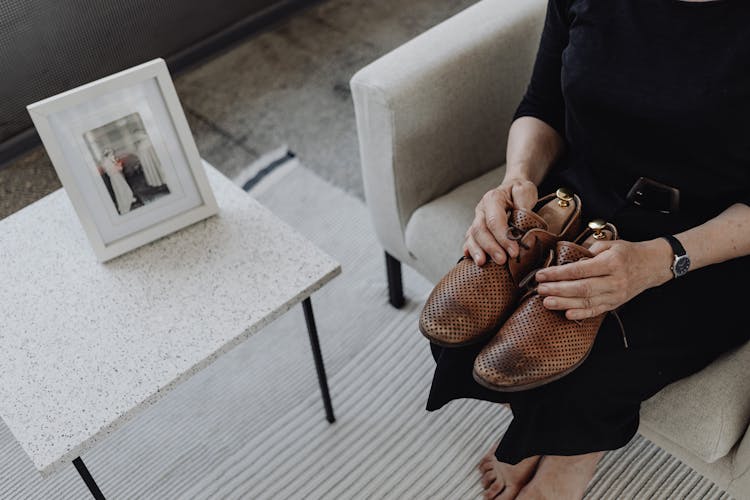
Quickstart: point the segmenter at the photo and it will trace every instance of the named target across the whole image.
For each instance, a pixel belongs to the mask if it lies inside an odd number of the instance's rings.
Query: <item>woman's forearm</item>
[[[592,317],[616,309],[647,289],[661,285],[674,278],[670,266],[673,261],[673,250],[664,238],[660,238],[636,243],[620,240],[595,242],[590,248],[595,257],[568,264],[548,267],[536,273],[539,294],[545,296],[544,307],[555,310],[565,310],[567,319],[578,320]],[[734,204],[718,216],[699,226],[675,235],[685,248],[691,260],[691,270],[720,263],[735,258],[750,255],[750,207],[743,204]]]
[[[750,255],[750,209],[748,205],[738,203],[733,205],[716,217],[699,226],[675,235],[685,248],[691,260],[691,269],[696,269],[746,255]]]
[[[549,169],[558,157],[562,154],[564,147],[564,141],[557,131],[546,123],[536,118],[527,116],[518,118],[512,123],[509,134],[506,156],[507,165],[504,182],[515,179],[528,180],[538,185],[544,178]]]
[[[750,207],[744,204],[735,204],[716,217],[700,225],[675,235],[685,249],[691,261],[690,271],[743,256],[750,255]],[[662,237],[642,243],[643,249],[651,256],[643,260],[652,266],[650,287],[662,284],[672,278],[670,267],[673,257],[672,250],[668,243]]]

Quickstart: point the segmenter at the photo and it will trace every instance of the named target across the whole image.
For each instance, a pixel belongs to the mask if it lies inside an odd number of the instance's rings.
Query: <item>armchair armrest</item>
[[[483,0],[426,32],[367,66],[353,76],[351,86],[355,107],[365,194],[378,238],[387,251],[403,261],[411,260],[404,241],[404,228],[415,209],[463,183],[504,163],[507,134],[512,117],[527,85],[539,41],[546,4],[546,0]]]

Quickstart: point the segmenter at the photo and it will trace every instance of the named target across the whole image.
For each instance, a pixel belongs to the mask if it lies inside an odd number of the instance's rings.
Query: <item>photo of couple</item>
[[[119,215],[125,215],[131,211],[150,203],[170,193],[162,166],[151,140],[146,132],[140,115],[136,112],[85,133],[84,138],[97,167],[100,176],[107,189]]]

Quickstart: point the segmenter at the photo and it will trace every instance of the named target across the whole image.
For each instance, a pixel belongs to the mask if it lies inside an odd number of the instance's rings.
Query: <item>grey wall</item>
[[[296,0],[0,0],[0,163],[22,143],[36,142],[26,105],[85,83],[157,57],[166,57],[172,70],[196,56],[211,50],[263,22],[267,22],[282,11],[307,2]]]

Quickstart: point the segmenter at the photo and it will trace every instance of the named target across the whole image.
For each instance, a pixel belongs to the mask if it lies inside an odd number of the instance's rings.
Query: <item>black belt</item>
[[[681,197],[679,189],[653,180],[645,177],[639,177],[626,194],[626,200],[634,205],[644,209],[657,211],[662,213],[669,214],[679,213],[681,206]]]
[[[667,185],[646,177],[640,177],[627,188],[623,188],[622,192],[626,193],[625,198],[628,203],[646,210],[667,214],[679,214],[687,216],[712,217],[720,213],[731,205],[731,201],[727,201],[727,196],[703,195],[682,191],[672,186]]]

